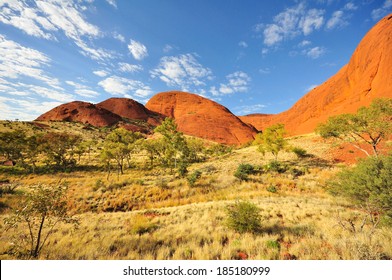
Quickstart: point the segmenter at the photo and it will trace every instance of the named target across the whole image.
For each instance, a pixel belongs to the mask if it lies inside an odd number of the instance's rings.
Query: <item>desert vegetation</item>
[[[97,128],[75,123],[54,122],[38,123],[0,121],[0,150],[1,162],[10,164],[0,166],[0,195],[1,227],[0,248],[1,259],[286,259],[392,259],[391,208],[391,160],[389,144],[390,135],[390,100],[381,100],[341,121],[335,121],[341,117],[332,118],[318,130],[321,135],[311,134],[286,138],[284,125],[275,125],[259,135],[253,143],[240,148],[230,147],[183,135],[178,130],[174,120],[168,118],[148,136],[118,128]],[[331,137],[344,141],[349,133],[361,135],[355,145],[368,145],[373,153],[353,166],[335,161],[333,151],[340,148]]]

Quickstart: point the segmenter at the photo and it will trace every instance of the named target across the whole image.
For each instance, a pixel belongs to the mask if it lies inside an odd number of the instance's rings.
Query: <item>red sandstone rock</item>
[[[341,68],[340,71],[328,80],[308,93],[302,98],[290,109],[282,113],[275,115],[252,115],[240,117],[242,121],[251,124],[259,130],[261,130],[275,123],[283,123],[290,134],[295,135],[312,132],[319,123],[324,122],[331,116],[346,113],[355,113],[359,107],[369,105],[373,99],[380,97],[387,97],[392,98],[392,13],[377,23],[366,35],[357,47],[348,64]]]
[[[174,118],[178,126],[178,129],[185,134],[194,136],[229,145],[239,145],[252,140],[257,132],[253,127],[242,122],[239,118],[234,115],[225,107],[215,102],[195,94],[177,91],[170,91],[157,94],[150,99],[145,106],[151,111],[157,112],[167,117]]]
[[[61,121],[80,122],[86,124],[90,124],[97,127],[111,126],[122,120],[121,117],[103,108],[100,108],[90,103],[78,101],[74,101],[69,103],[63,104],[43,114],[36,119],[36,121]]]
[[[149,110],[143,105],[134,100],[126,98],[111,98],[97,104],[98,107],[103,108],[120,116],[123,118],[141,120],[145,121],[152,125],[156,126],[160,124],[163,119],[163,117],[156,113]]]

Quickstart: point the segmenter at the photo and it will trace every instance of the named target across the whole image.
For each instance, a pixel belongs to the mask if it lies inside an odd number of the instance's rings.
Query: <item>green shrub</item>
[[[249,178],[248,175],[256,173],[255,172],[255,167],[249,164],[240,164],[237,169],[235,173],[234,172],[234,176],[242,181],[246,181],[250,179]]]
[[[193,187],[196,183],[196,182],[201,176],[202,172],[198,170],[195,170],[194,172],[187,177],[187,181],[188,181],[190,187]]]
[[[308,171],[304,168],[289,167],[291,168],[289,168],[289,173],[294,177],[298,177],[304,175]]]
[[[298,147],[294,147],[293,149],[292,147],[292,152],[296,154],[295,155],[297,156],[297,158],[301,159],[299,158],[303,158],[307,156],[307,151],[305,149]]]
[[[283,173],[287,171],[288,167],[287,165],[280,162],[276,160],[271,160],[269,163],[263,166],[263,169],[268,172],[272,172]]]
[[[269,192],[274,193],[276,193],[278,190],[276,186],[275,185],[271,185],[269,186],[268,186],[266,190]]]
[[[392,155],[387,156],[371,157],[358,161],[360,162],[355,167],[346,169],[340,172],[334,180],[329,185],[329,190],[333,195],[344,196],[357,207],[363,209],[377,221],[383,216],[392,218]]]
[[[280,250],[280,243],[276,240],[267,240],[266,243],[266,247],[268,248]]]
[[[256,233],[260,231],[261,227],[261,218],[259,213],[260,209],[254,204],[248,201],[237,201],[236,203],[228,206],[227,209],[227,226],[232,229],[240,233],[250,232],[251,233]]]

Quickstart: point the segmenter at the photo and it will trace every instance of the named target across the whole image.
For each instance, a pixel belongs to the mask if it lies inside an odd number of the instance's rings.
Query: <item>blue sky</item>
[[[392,12],[392,0],[369,0],[353,1],[335,0],[279,1],[237,0],[199,0],[195,1],[171,0],[50,0],[43,1],[18,0],[1,0],[0,5],[0,119],[32,120],[57,105],[75,100],[97,103],[111,97],[128,97],[145,104],[155,93],[171,90],[182,90],[196,93],[219,102],[238,115],[253,113],[278,113],[289,108],[310,89],[324,82],[346,64],[358,43],[371,27],[385,15]]]

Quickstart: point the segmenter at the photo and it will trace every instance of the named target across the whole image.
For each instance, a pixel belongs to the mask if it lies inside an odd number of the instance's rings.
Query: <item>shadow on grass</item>
[[[98,171],[104,171],[103,167],[98,166],[86,165],[78,165],[76,166],[69,167],[63,168],[65,167],[51,166],[40,166],[36,168],[34,172],[30,169],[23,168],[19,166],[14,166],[10,167],[6,166],[0,166],[0,174],[9,175],[26,175],[35,174],[37,175],[48,174],[69,173],[81,171],[89,172]]]
[[[313,228],[313,227],[307,225],[303,226],[299,225],[291,226],[283,226],[276,224],[274,225],[260,228],[260,233],[277,234],[286,236],[287,235],[291,235],[299,237],[302,237],[306,235],[313,235],[315,232]]]

